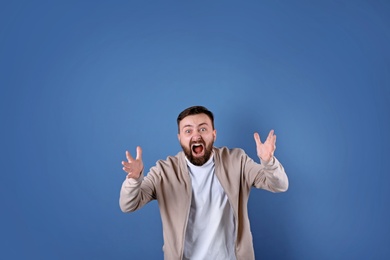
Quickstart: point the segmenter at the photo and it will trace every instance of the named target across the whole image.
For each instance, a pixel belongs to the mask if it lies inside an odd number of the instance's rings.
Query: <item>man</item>
[[[216,136],[213,113],[201,106],[194,106],[186,109],[180,113],[177,119],[178,129],[178,139],[183,150],[175,156],[170,156],[165,160],[160,160],[150,170],[146,177],[143,176],[142,148],[137,146],[137,154],[135,159],[126,151],[127,162],[122,161],[123,169],[127,174],[127,179],[123,182],[120,194],[120,207],[123,212],[129,212],[137,210],[152,200],[157,199],[159,205],[163,226],[164,248],[164,259],[209,259],[216,260],[239,259],[254,259],[254,253],[247,208],[247,204],[251,187],[261,188],[273,192],[282,192],[288,190],[288,179],[282,166],[274,156],[276,137],[272,129],[263,144],[258,133],[254,134],[257,151],[261,164],[255,162],[241,149],[217,148],[213,146]]]

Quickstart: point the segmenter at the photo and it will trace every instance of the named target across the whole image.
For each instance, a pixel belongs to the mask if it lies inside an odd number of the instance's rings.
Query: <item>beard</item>
[[[214,142],[212,142],[207,145],[205,143],[203,139],[200,140],[195,142],[191,142],[189,143],[189,147],[185,147],[184,145],[180,143],[181,146],[184,152],[186,157],[192,164],[197,166],[201,166],[207,162],[210,158],[212,153],[213,147]],[[194,156],[192,150],[193,144],[202,144],[204,148],[204,155],[199,157]]]

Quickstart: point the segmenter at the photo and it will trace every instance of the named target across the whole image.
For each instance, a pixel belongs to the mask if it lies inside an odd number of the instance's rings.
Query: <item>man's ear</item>
[[[177,134],[177,136],[180,143],[180,134]]]
[[[214,143],[216,141],[217,133],[216,129],[214,129],[213,131],[214,139]]]

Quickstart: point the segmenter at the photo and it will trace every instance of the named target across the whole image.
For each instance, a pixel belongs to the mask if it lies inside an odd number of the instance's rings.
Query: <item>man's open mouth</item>
[[[198,156],[203,155],[204,151],[204,145],[201,143],[194,143],[194,145],[193,143],[191,147],[193,154],[194,152],[194,155]]]

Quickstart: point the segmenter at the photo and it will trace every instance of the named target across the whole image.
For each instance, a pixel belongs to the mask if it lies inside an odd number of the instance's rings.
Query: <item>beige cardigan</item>
[[[173,260],[183,259],[184,241],[192,194],[191,180],[189,175],[184,153],[180,151],[176,156],[170,156],[165,160],[159,160],[144,178],[142,173],[139,179],[126,179],[122,185],[119,202],[121,210],[125,212],[131,212],[140,208],[153,199],[157,199],[159,206],[162,221],[164,242],[164,259]],[[261,188],[273,192],[282,192],[288,190],[288,178],[282,166],[275,157],[267,164],[263,162],[259,164],[255,162],[241,149],[229,149],[225,147],[219,148],[214,147],[215,173],[226,193],[233,210],[236,226],[235,252],[238,260],[247,260],[254,259],[254,252],[247,209],[247,204],[251,187]]]

